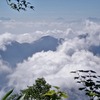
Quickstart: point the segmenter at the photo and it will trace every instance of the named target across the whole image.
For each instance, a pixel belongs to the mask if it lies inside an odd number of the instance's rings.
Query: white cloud
[[[81,50],[86,49],[87,49],[87,46],[84,41],[86,41],[84,39],[80,39],[76,37],[77,38],[69,39],[71,38],[67,39],[69,38],[65,39],[65,40],[62,45],[59,46],[58,49],[59,50],[62,52],[64,52],[68,55],[70,56],[74,54],[72,53],[74,53]]]
[[[32,84],[35,78],[36,79],[38,77],[46,76],[53,75],[55,76],[55,73],[59,72],[59,71],[63,66],[64,62],[68,59],[68,60],[70,59],[63,54],[58,52],[47,51],[49,52],[41,52],[34,55],[26,61],[25,60],[22,64],[18,64],[17,68],[16,68],[14,73],[11,75],[10,76],[11,79],[9,83],[10,85],[14,83],[16,83],[16,85],[14,86],[19,87],[19,85],[21,86],[20,89],[22,86],[20,84],[23,84],[24,87],[26,84]],[[26,77],[24,81],[24,79],[23,76]],[[14,77],[16,77],[16,81],[14,78]],[[16,74],[18,74],[17,77],[16,76]],[[60,55],[60,59],[59,57]],[[23,69],[23,73],[22,71]],[[17,83],[18,82],[20,83]]]
[[[11,68],[9,67],[8,67],[7,63],[2,60],[0,60],[0,74],[4,73],[8,73],[12,72]]]
[[[74,21],[67,23],[69,22],[65,22],[61,21],[63,22],[46,21],[37,21],[39,22],[34,21],[30,22],[26,22],[14,21],[10,20],[12,21],[8,21],[0,22],[1,31],[0,32],[1,33],[3,34],[7,32],[8,33],[12,33],[14,35],[14,39],[20,42],[30,42],[34,41],[38,37],[40,38],[41,36],[48,35],[48,34],[54,36],[54,37],[69,38],[73,38],[80,34],[83,34],[88,33],[91,37],[92,39],[92,36],[98,38],[97,40],[99,40],[100,38],[100,24],[98,24],[94,22],[87,20],[83,21],[73,22]],[[99,34],[99,38],[97,34],[97,32]]]
[[[87,20],[85,22],[85,30],[89,32],[87,33],[94,33],[100,31],[100,24]]]
[[[5,50],[6,50],[6,46],[5,45],[12,43],[10,42],[14,40],[13,35],[10,33],[4,33],[6,34],[1,34],[0,37],[0,49]]]
[[[95,56],[91,53],[88,51],[83,50],[77,51],[76,51],[71,55],[73,56],[69,56],[69,54],[62,50],[59,50],[55,52],[50,51],[46,52],[42,52],[34,54],[34,55],[26,60],[22,63],[19,63],[16,68],[14,72],[10,75],[9,76],[10,82],[9,80],[9,85],[12,86],[12,85],[16,87],[17,89],[24,88],[28,85],[32,85],[35,79],[39,77],[45,77],[48,81],[49,82],[55,85],[63,86],[63,84],[64,84],[69,87],[73,86],[75,84],[72,83],[73,77],[74,76],[69,73],[73,70],[84,69],[84,70],[91,69],[97,71],[99,74],[100,58]],[[70,47],[67,47],[67,50],[70,49]],[[62,83],[60,80],[60,78],[63,81]],[[70,83],[66,83],[67,80]],[[67,46],[65,45],[64,45],[65,47]],[[62,49],[64,48],[59,48]],[[54,81],[57,80],[59,81]]]
[[[12,24],[11,22],[10,25],[13,25],[15,29],[14,28],[16,34],[7,33],[3,34],[0,35],[0,49],[6,50],[5,49],[7,44],[11,43],[12,41],[16,41],[22,43],[30,43],[38,39],[43,36],[48,35],[58,38],[62,38],[64,39],[62,43],[57,49],[57,51],[53,52],[54,51],[40,52],[35,54],[30,57],[17,65],[13,72],[9,74],[8,79],[9,79],[8,86],[11,86],[16,87],[17,90],[24,88],[28,85],[32,85],[35,79],[39,77],[45,77],[48,82],[49,83],[60,86],[63,88],[68,86],[70,88],[75,86],[75,81],[74,83],[73,79],[74,76],[69,72],[73,70],[84,69],[90,69],[94,70],[98,73],[100,73],[99,69],[100,69],[100,59],[99,55],[98,57],[92,54],[94,53],[88,51],[88,48],[92,45],[100,45],[100,25],[96,23],[92,22],[88,20],[89,21],[81,22],[81,25],[73,22],[69,23],[55,22],[36,22],[27,22],[26,24],[21,22],[14,22],[17,24]],[[88,33],[88,36],[85,38],[80,38],[77,36],[85,34]],[[7,66],[3,66],[5,67],[1,67],[3,73],[4,70],[8,71],[9,70]],[[18,31],[20,31],[24,34],[17,34]],[[0,62],[1,65],[4,65],[2,64],[4,63]],[[19,29],[17,32],[16,30],[19,28]],[[8,24],[9,24],[9,23],[5,23]],[[27,29],[28,27],[28,31]]]

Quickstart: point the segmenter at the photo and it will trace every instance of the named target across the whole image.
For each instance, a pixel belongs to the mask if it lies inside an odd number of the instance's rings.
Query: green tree
[[[6,0],[7,4],[12,8],[15,10],[19,11],[22,10],[26,11],[27,8],[33,9],[34,11],[34,6],[32,5],[31,4],[28,0]]]
[[[36,83],[32,85],[34,86],[28,86],[28,88],[24,90],[21,90],[22,95],[23,94],[26,94],[25,97],[26,100],[30,99],[29,98],[33,99],[33,98],[37,100],[46,100],[47,97],[42,95],[44,94],[50,90],[51,87],[52,86],[47,83],[46,82],[44,78],[39,78],[34,82]]]
[[[3,98],[6,98],[1,100],[62,100],[62,98],[67,98],[68,97],[66,93],[61,91],[59,87],[55,86],[52,86],[46,82],[44,78],[39,78],[34,82],[36,83],[32,85],[34,86],[29,86],[25,89],[20,91],[20,93],[18,94],[12,94],[12,95],[10,94],[14,91],[13,90],[9,91]]]
[[[70,73],[76,73],[77,75],[77,77],[74,77],[75,81],[76,79],[78,84],[82,84],[83,86],[78,89],[82,91],[83,90],[84,90],[86,94],[86,95],[90,97],[90,100],[96,100],[94,99],[99,100],[100,100],[100,76],[96,74],[96,72],[92,70],[76,70],[78,71],[73,71]]]

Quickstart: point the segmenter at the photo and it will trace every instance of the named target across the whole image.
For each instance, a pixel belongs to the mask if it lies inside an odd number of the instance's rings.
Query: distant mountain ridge
[[[0,20],[3,21],[10,21],[12,19],[8,17],[0,17]]]
[[[93,17],[89,17],[86,19],[94,22],[100,22],[100,18]]]
[[[7,45],[6,46],[7,50],[5,51],[0,50],[0,54],[2,59],[6,61],[12,66],[16,66],[17,63],[21,62],[25,59],[26,59],[34,54],[38,52],[45,51],[50,51],[48,50],[55,51],[56,51],[56,49],[59,44],[59,40],[53,37],[49,36],[45,36],[36,41],[32,43],[22,43],[22,44],[15,41],[14,40],[11,44]]]

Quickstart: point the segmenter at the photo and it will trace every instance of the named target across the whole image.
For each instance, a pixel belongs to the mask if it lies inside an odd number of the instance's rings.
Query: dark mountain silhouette
[[[15,41],[13,41],[10,45],[6,45],[7,50],[5,51],[0,50],[0,54],[3,60],[7,61],[11,66],[16,66],[17,63],[21,62],[25,59],[26,59],[30,56],[31,56],[36,53],[38,52],[51,50],[54,51],[55,51],[57,47],[59,44],[59,40],[53,37],[49,36],[45,36],[36,41],[32,43],[22,43],[22,44]]]
[[[100,22],[100,18],[93,17],[89,17],[86,19],[94,22]]]

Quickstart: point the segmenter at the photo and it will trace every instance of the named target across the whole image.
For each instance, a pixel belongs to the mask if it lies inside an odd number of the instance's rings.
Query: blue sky
[[[24,11],[20,12],[20,13],[11,9],[10,8],[6,3],[5,1],[7,0],[2,0],[0,3],[0,17],[9,17],[13,19],[17,19],[24,20],[22,19],[28,20],[41,19],[45,19],[60,18],[58,17],[63,18],[68,19],[68,20],[81,19],[89,17],[95,17],[99,18],[100,16],[100,0],[30,0],[30,2],[34,5],[35,9],[35,11],[27,10],[29,11],[23,12]]]

